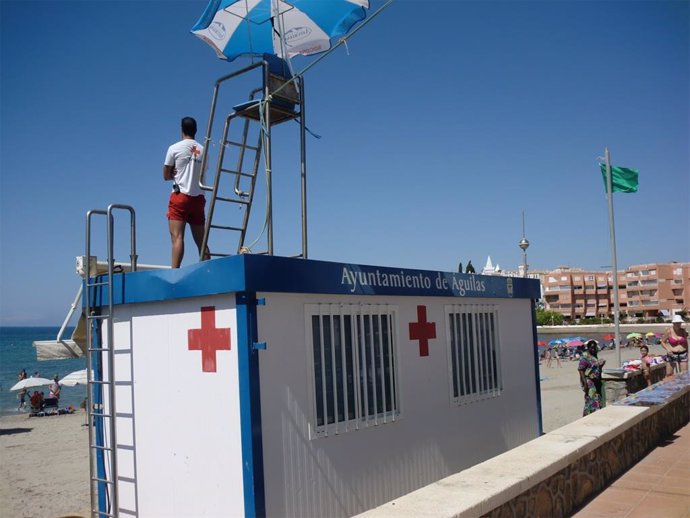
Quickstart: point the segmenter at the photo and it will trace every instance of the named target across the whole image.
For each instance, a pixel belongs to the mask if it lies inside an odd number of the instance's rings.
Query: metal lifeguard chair
[[[305,147],[304,84],[302,76],[292,77],[286,64],[281,60],[272,60],[268,58],[220,78],[215,83],[204,146],[205,150],[202,161],[201,189],[211,192],[204,234],[201,259],[210,239],[212,228],[215,236],[220,231],[234,232],[238,236],[236,248],[232,251],[218,251],[218,244],[226,241],[215,241],[210,256],[218,257],[247,252],[247,232],[258,174],[263,159],[266,176],[266,215],[263,229],[266,233],[266,250],[255,253],[274,255],[271,136],[273,127],[286,121],[297,120],[300,125],[301,235],[302,250],[296,257],[307,258],[306,152]],[[212,178],[207,180],[209,159],[213,142],[212,135],[221,85],[260,68],[262,84],[251,91],[248,101],[233,106],[232,110],[225,118],[217,159]],[[240,214],[236,217],[221,216],[218,211],[219,203],[229,203],[238,206]],[[237,125],[235,121],[243,123],[240,136],[237,140],[230,137],[230,128]]]

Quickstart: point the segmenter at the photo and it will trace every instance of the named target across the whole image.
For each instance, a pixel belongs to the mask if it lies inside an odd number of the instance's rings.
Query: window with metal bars
[[[397,361],[395,339],[395,308],[386,305],[334,304],[307,305],[308,335],[311,339],[310,352],[313,380],[313,425],[317,436],[349,431],[364,426],[377,425],[395,420],[399,408],[397,382]]]
[[[499,396],[502,389],[498,316],[497,306],[492,305],[455,305],[446,307],[446,314],[450,339],[449,344],[450,381],[451,399],[454,404],[463,404],[478,400]]]

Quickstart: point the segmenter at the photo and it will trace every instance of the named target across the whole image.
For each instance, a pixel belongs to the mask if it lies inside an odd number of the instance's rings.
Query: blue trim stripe
[[[437,296],[467,298],[499,298],[538,299],[540,295],[540,282],[535,279],[489,276],[339,263],[259,255],[242,255],[215,259],[179,269],[138,272],[116,275],[113,280],[113,299],[115,304],[149,302],[239,292],[265,292],[364,295],[418,296]],[[97,305],[107,300],[107,288],[99,291]]]
[[[96,449],[96,474],[98,478],[102,480],[106,479],[104,452],[105,451],[99,448],[104,446],[104,417],[93,416],[94,434],[96,445],[100,447]],[[105,482],[98,482],[98,504],[99,510],[103,513],[112,512],[109,510],[110,500],[107,493],[111,490]],[[90,387],[93,407],[86,411],[93,412],[96,408],[101,414],[103,411],[103,384],[95,384]],[[95,381],[99,381],[103,379],[102,372],[103,367],[102,363],[102,353],[93,351],[91,359],[92,376]],[[92,332],[93,344],[88,344],[89,347],[96,348],[102,348],[101,332],[100,334],[102,320],[95,320],[91,322],[92,328]]]
[[[241,438],[245,518],[262,518],[266,516],[263,465],[262,431],[259,365],[259,351],[252,346],[258,335],[257,324],[257,300],[254,293],[237,293],[236,298],[237,330],[238,340],[237,348],[238,354],[240,409],[240,432]]]

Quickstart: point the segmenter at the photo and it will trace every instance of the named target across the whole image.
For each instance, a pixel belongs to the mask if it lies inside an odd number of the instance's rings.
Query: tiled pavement
[[[592,500],[573,517],[577,518],[690,518],[690,423],[676,432],[670,439],[662,443]]]

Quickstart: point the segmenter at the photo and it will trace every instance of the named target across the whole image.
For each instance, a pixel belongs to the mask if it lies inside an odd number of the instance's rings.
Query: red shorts
[[[205,216],[204,212],[205,204],[205,199],[204,195],[192,196],[182,193],[177,193],[173,192],[170,196],[167,214],[169,220],[183,221],[195,225],[205,225]]]

